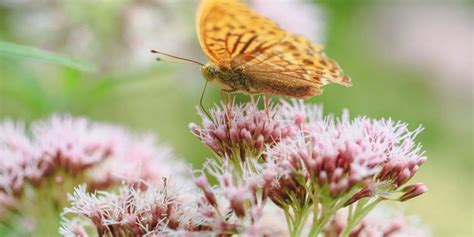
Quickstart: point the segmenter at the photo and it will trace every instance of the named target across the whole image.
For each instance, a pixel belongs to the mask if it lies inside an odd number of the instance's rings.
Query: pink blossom
[[[267,111],[259,110],[255,103],[250,102],[245,104],[232,104],[228,109],[225,104],[217,105],[210,111],[212,119],[207,118],[205,114],[201,112],[200,114],[203,120],[201,127],[193,123],[190,126],[191,131],[205,144],[215,152],[219,157],[228,157],[237,161],[246,159],[249,157],[259,157],[266,146],[271,146],[277,143],[282,139],[293,136],[293,127],[275,117],[279,107],[270,107]]]
[[[22,190],[23,183],[26,176],[34,176],[38,175],[39,171],[36,167],[32,166],[30,163],[37,155],[38,151],[34,145],[31,142],[25,132],[24,124],[20,123],[15,123],[9,119],[0,124],[0,190],[9,194],[14,194],[18,195]]]
[[[195,181],[204,194],[200,212],[211,230],[226,231],[232,233],[243,233],[242,228],[253,233],[254,222],[248,222],[249,212],[264,212],[263,208],[251,205],[258,197],[262,200],[269,198],[289,216],[289,234],[298,236],[304,229],[304,222],[311,211],[316,221],[309,229],[309,234],[317,234],[333,214],[339,209],[365,199],[369,201],[361,207],[368,211],[381,200],[389,199],[403,201],[420,195],[426,192],[426,186],[419,184],[405,186],[426,160],[421,146],[415,142],[415,138],[422,129],[409,130],[407,124],[389,119],[372,119],[361,116],[351,119],[347,110],[338,118],[332,115],[324,116],[321,105],[305,105],[302,100],[294,100],[290,102],[282,101],[267,110],[261,110],[253,103],[222,105],[211,111],[211,120],[203,116],[203,127],[192,124],[190,129],[218,155],[225,158],[223,168],[216,164],[208,167],[204,173],[211,174],[219,183],[215,188],[211,187],[205,176],[201,176]],[[264,139],[264,148],[255,145],[266,127],[258,124],[274,124],[289,131],[287,136],[275,136],[270,140]],[[250,161],[254,162],[254,179],[246,179],[245,169],[238,167]],[[245,159],[252,156],[263,157],[264,159]],[[235,182],[239,175],[245,182]],[[254,190],[260,190],[258,196]],[[398,197],[394,197],[396,193],[401,193]]]
[[[295,125],[296,127],[304,130],[309,128],[310,124],[315,124],[324,120],[323,107],[322,105],[314,104],[305,104],[303,100],[298,100],[294,99],[290,101],[280,100],[280,105],[279,110],[276,116],[281,120],[288,121]]]
[[[409,185],[404,187],[401,191],[405,193],[398,199],[401,201],[405,201],[420,195],[428,191],[428,190],[427,186],[421,183],[417,183],[415,184]]]
[[[173,174],[178,180],[184,172],[184,165],[176,160],[171,149],[164,145],[157,145],[152,135],[133,135],[125,129],[112,125],[92,122],[84,118],[76,118],[69,116],[54,115],[48,119],[36,121],[30,124],[27,130],[24,125],[7,120],[0,124],[0,196],[5,197],[0,199],[0,203],[9,209],[21,208],[21,203],[15,203],[16,198],[22,194],[26,183],[31,184],[36,191],[43,188],[45,183],[54,183],[58,190],[70,190],[75,185],[82,183],[88,183],[92,189],[107,188],[125,181],[139,184],[143,180],[156,183],[161,183],[161,178]],[[58,203],[64,202],[66,194],[51,194]],[[31,193],[27,195],[36,195]]]
[[[137,137],[123,136],[121,140],[117,141],[115,155],[92,168],[89,173],[91,178],[90,186],[94,188],[101,188],[109,186],[122,180],[127,180],[133,182],[143,180],[154,183],[161,183],[163,177],[172,177],[177,180],[185,175],[185,165],[176,158],[172,148],[166,145],[156,143],[155,138],[150,134]]]
[[[74,193],[69,196],[71,207],[64,209],[63,215],[68,216],[75,215],[73,219],[64,218],[63,225],[61,231],[63,234],[68,233],[76,233],[79,227],[73,223],[83,222],[80,229],[95,229],[99,236],[115,236],[119,233],[129,233],[133,236],[140,236],[147,235],[151,233],[157,234],[175,230],[192,230],[198,227],[199,223],[195,221],[194,217],[195,209],[194,205],[198,202],[186,200],[190,197],[185,193],[191,190],[184,184],[178,184],[167,179],[165,185],[156,185],[142,184],[147,187],[145,191],[141,189],[137,189],[130,186],[122,186],[118,193],[101,192],[87,193],[85,186],[80,186],[76,188]]]
[[[84,226],[88,225],[83,221],[78,218],[70,220],[68,219],[63,219],[63,222],[60,228],[59,232],[62,236],[69,237],[89,237],[84,227]]]
[[[364,188],[369,186],[376,176],[377,182],[388,183],[393,186],[392,190],[396,189],[407,182],[416,172],[421,164],[426,161],[421,146],[415,143],[414,139],[421,129],[409,131],[405,123],[382,119],[378,120],[361,117],[357,117],[351,120],[346,110],[340,119],[332,116],[322,117],[322,110],[320,106],[305,105],[300,101],[295,100],[291,103],[283,102],[279,112],[280,118],[293,121],[300,131],[297,135],[289,139],[285,139],[265,151],[269,161],[267,167],[277,172],[278,182],[273,191],[274,197],[283,202],[289,198],[284,196],[290,193],[302,198],[307,198],[303,193],[307,191],[307,184],[301,183],[301,179],[305,180],[310,184],[317,184],[317,189],[323,190],[323,194],[335,198],[352,191],[354,187]],[[373,187],[378,187],[375,183]]]
[[[258,163],[250,160],[242,163],[238,168],[234,167],[227,162],[220,164],[210,159],[204,166],[203,173],[207,173],[217,180],[218,185],[211,187],[204,175],[199,176],[196,180],[197,185],[205,195],[198,206],[198,212],[202,219],[202,225],[206,227],[210,232],[218,235],[223,234],[238,234],[246,236],[257,236],[274,233],[271,228],[264,228],[260,221],[264,214],[263,208],[266,206],[266,196],[261,194],[265,192],[265,182],[255,170],[258,169]]]
[[[116,142],[123,134],[119,128],[108,125],[90,123],[86,118],[75,118],[68,116],[58,116],[56,115],[46,120],[36,122],[31,125],[31,129],[35,145],[41,150],[40,158],[36,159],[36,165],[41,171],[43,175],[51,175],[60,167],[74,175],[115,154],[116,150]]]

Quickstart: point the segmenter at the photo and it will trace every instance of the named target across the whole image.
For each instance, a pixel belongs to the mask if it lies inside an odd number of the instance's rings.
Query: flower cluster
[[[288,236],[288,231],[282,226],[273,224],[286,222],[283,213],[277,208],[267,201],[266,190],[269,186],[269,182],[262,179],[255,171],[257,163],[253,162],[243,164],[237,172],[229,163],[220,164],[213,160],[209,160],[194,181],[193,187],[186,183],[178,186],[168,181],[166,185],[146,185],[146,190],[134,188],[128,185],[123,185],[118,193],[104,192],[87,193],[85,186],[79,186],[69,198],[72,206],[64,209],[62,226],[60,232],[63,236],[82,237],[94,232],[101,236],[228,236]],[[206,175],[210,176],[217,181],[217,185],[211,185]],[[244,174],[244,179],[240,179],[240,171]]]
[[[59,232],[64,236],[73,237],[87,237],[93,233],[103,236],[229,236],[238,234],[240,236],[289,236],[290,232],[281,224],[285,222],[285,216],[282,211],[266,201],[256,205],[255,200],[262,200],[262,197],[255,197],[254,187],[244,187],[246,182],[234,180],[229,180],[229,169],[220,167],[212,167],[220,169],[213,171],[218,171],[218,185],[212,187],[203,176],[196,178],[196,187],[186,186],[180,186],[168,181],[167,185],[147,185],[146,191],[125,185],[116,193],[107,192],[87,193],[85,186],[80,186],[70,195],[71,207],[65,209],[63,213],[63,222]],[[431,235],[427,229],[421,225],[417,218],[405,216],[391,208],[384,206],[379,206],[366,216],[352,229],[346,234],[350,236],[363,236],[368,237],[391,236],[405,237],[412,236],[426,237]],[[344,208],[335,213],[322,231],[321,236],[328,237],[342,236],[348,225],[348,216],[352,214],[348,208]],[[312,226],[311,220],[302,223],[303,229],[302,234],[308,234]],[[203,199],[196,192],[198,188],[206,195]],[[211,162],[207,167],[217,165]],[[70,219],[66,216],[75,216]]]
[[[406,183],[415,173],[420,165],[426,161],[426,157],[423,156],[419,145],[415,147],[413,139],[420,130],[409,132],[405,123],[396,123],[390,120],[373,120],[362,117],[350,121],[346,112],[339,121],[329,117],[310,124],[308,128],[303,130],[291,139],[286,139],[266,151],[267,157],[271,160],[270,165],[274,165],[283,170],[284,176],[293,175],[300,175],[306,179],[310,180],[311,185],[318,185],[317,189],[328,191],[325,195],[332,198],[343,196],[355,187],[366,187],[375,179],[377,183],[386,183],[385,187],[389,184],[396,188]]]
[[[224,104],[211,112],[216,121],[209,120],[203,116],[206,129],[191,125],[193,132],[220,156],[238,153],[239,160],[244,161],[251,156],[240,151],[257,150],[264,158],[258,172],[267,183],[268,188],[264,189],[269,198],[286,213],[291,235],[300,235],[308,216],[312,215],[314,224],[308,234],[313,235],[320,233],[329,220],[340,208],[358,203],[358,212],[367,213],[380,202],[388,199],[404,201],[422,194],[427,190],[424,184],[405,185],[413,176],[426,160],[420,145],[413,141],[422,128],[410,131],[407,124],[384,119],[379,120],[362,117],[350,118],[346,110],[339,119],[332,116],[323,116],[322,106],[305,105],[302,101],[295,100],[290,103],[283,101],[279,104],[265,110],[258,110],[256,105],[252,102],[242,105],[233,105],[225,110]],[[250,144],[259,144],[258,149],[232,138],[232,134],[238,134],[234,130],[259,127],[260,121],[269,121],[265,124],[274,123],[290,132],[285,136],[274,136],[261,147],[253,133],[249,137]],[[351,223],[357,223],[363,216],[355,218]],[[250,131],[264,131],[260,129],[251,129]],[[244,123],[247,126],[237,126]],[[248,119],[257,117],[260,119]]]
[[[19,212],[21,216],[36,209],[28,206],[37,203],[39,207],[41,200],[50,200],[61,208],[67,203],[66,193],[73,190],[74,186],[87,182],[90,189],[109,188],[124,181],[139,184],[142,179],[148,182],[161,182],[161,177],[179,173],[184,171],[184,165],[174,159],[170,147],[155,144],[153,136],[147,135],[134,136],[124,129],[111,125],[91,122],[84,118],[55,115],[48,119],[33,122],[28,128],[22,123],[7,120],[0,124],[0,219],[6,219],[11,211]],[[55,187],[52,191],[49,187]]]
[[[64,209],[60,233],[65,236],[85,237],[95,233],[100,236],[230,236],[234,235],[245,236],[378,236],[411,234],[410,224],[399,218],[383,217],[384,222],[367,215],[384,200],[406,201],[427,191],[423,183],[407,184],[426,160],[421,146],[414,141],[421,128],[410,131],[406,123],[358,117],[351,119],[346,110],[340,118],[323,115],[322,107],[308,105],[296,101],[280,103],[261,109],[254,103],[219,105],[212,109],[210,119],[203,114],[202,127],[191,123],[190,130],[217,155],[214,159],[209,159],[191,182],[179,173],[180,162],[170,162],[171,152],[169,148],[156,145],[150,136],[135,137],[115,126],[88,122],[86,119],[55,116],[48,120],[33,123],[28,130],[20,124],[5,122],[0,128],[0,198],[2,215],[15,208],[21,210],[31,206],[43,207],[27,200],[49,200],[56,206],[65,207],[64,192],[59,193],[47,191],[46,186],[67,191],[80,184],[69,197],[70,206]],[[116,193],[105,190],[121,180],[125,181]],[[23,223],[32,222],[25,219]]]
[[[0,125],[0,150],[1,158],[0,170],[1,190],[10,193],[20,193],[24,182],[28,181],[36,185],[46,182],[45,179],[52,176],[59,181],[66,175],[73,177],[85,175],[84,171],[90,171],[88,181],[106,186],[120,180],[124,177],[131,178],[136,175],[136,179],[156,180],[163,176],[171,174],[171,166],[179,165],[172,170],[183,166],[176,162],[171,161],[173,157],[170,148],[155,144],[153,137],[149,136],[134,137],[129,135],[127,131],[118,127],[110,125],[90,122],[83,118],[75,118],[67,116],[54,116],[49,119],[31,124],[31,128],[28,132],[21,123],[16,124],[8,120]]]
[[[71,219],[64,218],[60,233],[66,236],[87,236],[87,231],[94,230],[98,236],[133,236],[156,235],[176,232],[176,230],[185,231],[192,231],[200,228],[193,215],[191,215],[195,209],[192,205],[196,201],[190,201],[193,197],[187,193],[188,187],[179,185],[164,179],[165,185],[151,185],[145,184],[147,190],[137,189],[131,186],[123,186],[117,194],[113,193],[103,192],[87,193],[85,186],[79,186],[69,198],[72,206],[64,209],[63,215],[67,216],[72,214],[77,216]]]
[[[235,161],[243,161],[248,158],[254,157],[259,159],[266,146],[271,146],[288,137],[292,137],[294,130],[286,121],[277,118],[278,106],[268,106],[266,110],[259,110],[255,103],[237,104],[233,103],[232,105],[228,106],[224,104],[217,106],[210,111],[210,119],[204,113],[200,112],[203,121],[201,127],[193,123],[190,124],[190,129],[196,136],[219,156],[225,158],[229,158]]]
[[[233,167],[227,162],[219,163],[214,160],[209,160],[204,166],[200,176],[195,181],[197,187],[201,190],[204,195],[199,203],[198,208],[199,215],[202,219],[202,224],[207,227],[213,234],[222,234],[227,235],[238,234],[246,236],[253,236],[270,235],[275,234],[272,228],[265,228],[261,223],[264,213],[263,207],[266,205],[268,189],[270,184],[269,180],[265,180],[254,171],[258,168],[258,163],[251,160],[244,162],[238,167]],[[212,188],[206,177],[206,173],[212,176],[219,183]]]

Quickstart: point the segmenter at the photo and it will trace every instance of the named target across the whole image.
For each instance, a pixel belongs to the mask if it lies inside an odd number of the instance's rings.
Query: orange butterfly
[[[197,18],[197,28],[200,45],[212,62],[202,66],[201,71],[206,80],[218,82],[224,92],[241,92],[249,94],[268,94],[286,96],[297,98],[307,98],[322,93],[321,86],[333,82],[349,87],[352,85],[349,77],[345,75],[335,61],[327,57],[322,51],[322,47],[312,43],[304,37],[291,34],[283,30],[275,23],[257,13],[238,0],[204,0],[199,8]]]

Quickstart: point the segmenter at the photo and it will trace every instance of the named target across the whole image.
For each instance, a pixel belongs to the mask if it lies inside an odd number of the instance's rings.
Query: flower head
[[[318,233],[327,221],[327,217],[332,215],[339,209],[364,199],[369,200],[361,206],[365,210],[370,210],[382,200],[389,199],[403,201],[422,194],[427,190],[423,184],[402,187],[416,172],[421,164],[426,161],[421,146],[415,143],[414,139],[421,129],[410,131],[407,124],[386,119],[375,120],[365,117],[357,117],[351,120],[346,110],[340,118],[332,116],[323,116],[321,106],[306,105],[299,101],[295,100],[290,103],[282,101],[276,116],[281,120],[293,124],[293,129],[297,132],[294,136],[280,140],[277,144],[266,147],[264,154],[266,158],[264,168],[261,172],[262,176],[271,183],[268,194],[271,200],[281,208],[287,211],[292,220],[299,220],[307,218],[308,210],[314,209],[313,214],[317,224],[311,228],[310,234]],[[301,228],[293,224],[291,233],[297,235],[301,233]],[[402,192],[399,197],[394,198],[393,194]]]
[[[418,168],[426,159],[423,155],[420,145],[414,145],[414,138],[421,128],[411,132],[407,128],[407,124],[384,119],[378,120],[360,117],[351,120],[347,111],[344,111],[343,116],[337,119],[332,116],[323,117],[321,107],[307,106],[296,100],[292,104],[283,102],[281,117],[295,121],[295,125],[301,129],[295,137],[283,140],[265,152],[268,159],[268,168],[276,171],[278,183],[274,192],[283,194],[294,193],[298,196],[307,197],[300,192],[308,191],[309,187],[304,187],[310,184],[325,196],[332,198],[337,198],[354,191],[354,187],[364,188],[370,186],[375,179],[379,183],[388,183],[393,191],[405,183],[414,175]],[[281,192],[286,187],[287,191]]]
[[[28,128],[21,123],[15,123],[9,120],[0,124],[0,205],[0,219],[7,218],[9,211],[14,210],[22,214],[32,201],[39,206],[44,199],[55,202],[57,206],[64,206],[67,201],[64,191],[71,191],[78,184],[87,183],[92,190],[108,188],[123,182],[140,185],[144,181],[160,184],[162,177],[172,175],[179,180],[184,166],[178,161],[174,160],[171,149],[164,145],[157,145],[153,137],[149,135],[133,135],[125,129],[112,125],[92,122],[84,118],[77,118],[69,116],[54,115],[50,118],[33,122]],[[32,188],[30,192],[24,192],[27,183]],[[43,191],[52,185],[56,188],[51,190]],[[35,213],[34,209],[23,213]]]
[[[202,127],[192,123],[190,126],[191,131],[220,157],[225,157],[236,160],[244,160],[250,157],[259,157],[266,146],[271,146],[278,143],[282,139],[293,136],[294,128],[284,121],[277,119],[276,114],[279,107],[268,107],[267,111],[258,109],[255,103],[250,102],[243,104],[234,104],[227,106],[225,104],[217,105],[210,111],[212,120],[206,117],[202,112],[200,113],[203,120]]]
[[[126,130],[116,126],[91,122],[87,119],[55,115],[48,119],[35,122],[30,125],[31,137],[27,135],[23,125],[7,121],[0,125],[0,153],[1,157],[0,170],[1,189],[21,189],[21,184],[25,178],[35,184],[40,183],[42,179],[55,175],[60,171],[71,176],[76,176],[82,173],[90,172],[90,182],[102,182],[106,179],[120,180],[126,177],[130,179],[135,176],[137,180],[142,179],[150,181],[154,180],[159,181],[161,177],[181,169],[182,165],[177,162],[173,165],[171,149],[163,145],[157,146],[152,136],[132,136]],[[174,167],[172,172],[170,166]]]
[[[16,123],[10,120],[6,120],[0,124],[0,193],[3,192],[10,195],[19,195],[22,191],[22,189],[25,178],[39,175],[39,171],[31,162],[38,154],[38,150],[32,143],[26,134],[24,123]]]
[[[166,179],[166,185],[152,185],[144,184],[147,188],[144,190],[125,185],[121,187],[118,193],[103,192],[87,193],[85,186],[80,186],[76,188],[73,194],[69,195],[71,207],[64,209],[63,215],[68,216],[75,215],[73,219],[64,218],[62,233],[75,233],[81,229],[95,229],[99,235],[113,236],[117,233],[129,233],[134,236],[141,236],[153,233],[164,233],[171,230],[192,230],[198,227],[199,223],[194,222],[194,208],[195,201],[189,201],[190,195],[185,194],[191,189],[185,185],[179,185]],[[77,223],[82,217],[84,225],[80,228],[69,223]]]
[[[268,186],[258,173],[255,173],[259,164],[255,161],[250,160],[242,163],[240,167],[233,167],[228,161],[221,165],[213,160],[209,160],[205,165],[201,176],[198,177],[195,182],[204,195],[199,205],[198,212],[202,220],[202,225],[207,227],[210,232],[218,235],[223,234],[257,235],[272,234],[274,229],[263,227],[261,220],[264,214],[264,209],[266,202],[265,190]],[[218,185],[212,187],[208,182],[205,173],[210,175],[217,180]]]
[[[36,165],[43,175],[51,175],[60,167],[74,175],[83,170],[88,168],[112,155],[116,152],[115,142],[124,135],[121,130],[113,126],[93,123],[84,118],[75,118],[68,116],[59,116],[55,115],[49,119],[35,122],[31,126],[31,131],[33,135],[33,142],[41,151],[40,156],[36,160]]]

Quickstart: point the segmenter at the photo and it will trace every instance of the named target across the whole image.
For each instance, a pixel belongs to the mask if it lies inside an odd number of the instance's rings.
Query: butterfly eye
[[[208,67],[207,70],[209,75],[212,76],[213,75],[215,71],[214,68],[210,67]]]
[[[215,75],[216,71],[216,70],[213,66],[209,65],[205,65],[202,69],[202,71],[201,69],[203,75],[206,80],[210,81],[214,80]]]

